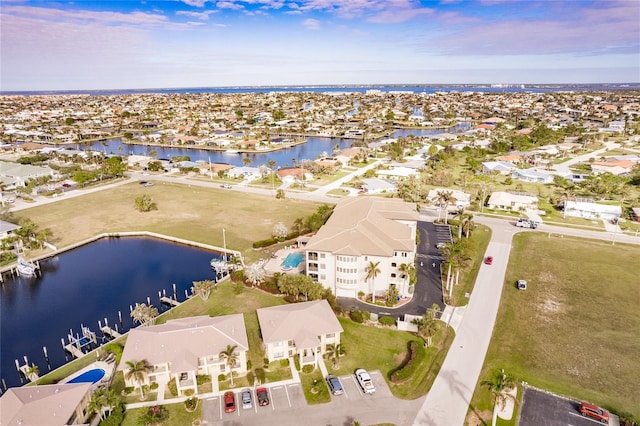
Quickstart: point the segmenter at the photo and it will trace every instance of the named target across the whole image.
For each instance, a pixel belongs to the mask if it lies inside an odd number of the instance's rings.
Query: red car
[[[257,388],[256,392],[258,403],[261,406],[265,406],[269,405],[269,397],[268,392],[266,388]]]
[[[224,399],[225,413],[231,413],[235,411],[236,409],[235,396],[233,392],[231,391],[226,391],[224,395]]]
[[[485,259],[484,263],[488,265],[492,265],[493,259],[493,257],[491,256],[487,256]]]
[[[607,410],[601,408],[587,402],[582,402],[579,408],[580,414],[585,417],[589,417],[596,420],[606,424],[610,423],[609,422],[609,414]]]

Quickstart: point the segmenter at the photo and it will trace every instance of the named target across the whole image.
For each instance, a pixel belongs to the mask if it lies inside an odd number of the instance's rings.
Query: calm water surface
[[[34,278],[5,278],[5,283],[0,288],[0,376],[8,386],[21,385],[20,377],[15,368],[15,358],[23,364],[23,356],[27,355],[29,362],[38,364],[41,373],[50,371],[41,347],[46,346],[49,356],[49,364],[52,369],[64,364],[66,360],[60,339],[66,339],[70,329],[79,334],[82,323],[100,336],[97,321],[106,318],[112,329],[117,323],[119,330],[128,330],[133,324],[129,317],[130,305],[147,302],[148,296],[152,304],[161,311],[168,309],[160,306],[158,292],[164,290],[167,296],[172,296],[174,282],[179,302],[185,300],[185,290],[190,289],[193,281],[215,278],[208,262],[218,254],[201,249],[150,238],[119,238],[102,240],[65,253],[41,263],[42,276]],[[122,324],[118,319],[118,310],[122,313]]]

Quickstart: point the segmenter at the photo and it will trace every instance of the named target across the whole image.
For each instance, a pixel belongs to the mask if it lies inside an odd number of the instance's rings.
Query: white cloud
[[[319,30],[320,28],[320,21],[318,21],[318,20],[310,18],[303,21],[303,25],[307,28],[311,30]]]
[[[176,15],[181,16],[186,16],[202,20],[208,20],[210,15],[214,13],[215,13],[219,12],[214,10],[209,10],[207,11],[200,12],[184,11],[178,11],[177,10]]]

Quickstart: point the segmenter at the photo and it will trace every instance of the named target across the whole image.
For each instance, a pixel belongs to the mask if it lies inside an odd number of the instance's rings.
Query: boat
[[[234,153],[239,153],[239,150],[233,149],[228,149],[224,152],[226,153],[230,153],[231,155],[231,153],[236,154]]]
[[[21,275],[26,277],[30,277],[35,275],[36,268],[37,268],[35,264],[32,263],[27,261],[21,257],[18,257],[17,262],[17,272]]]

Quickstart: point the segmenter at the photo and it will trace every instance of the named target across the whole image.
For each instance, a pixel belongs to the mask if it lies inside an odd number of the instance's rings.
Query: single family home
[[[538,203],[538,197],[532,194],[515,193],[498,191],[499,192],[493,192],[490,197],[488,203],[488,207],[492,209],[509,210],[519,211],[529,209],[537,209]]]

